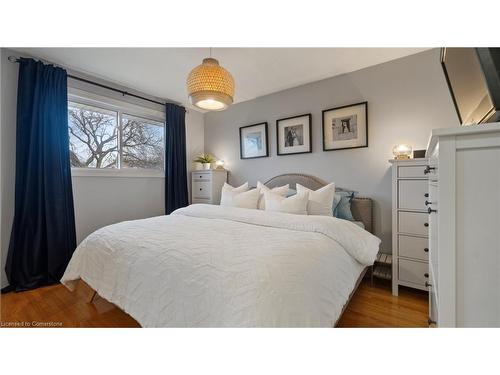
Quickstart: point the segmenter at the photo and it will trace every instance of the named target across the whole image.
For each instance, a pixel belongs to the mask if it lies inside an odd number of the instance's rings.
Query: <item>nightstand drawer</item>
[[[398,242],[399,256],[410,258],[419,259],[419,260],[428,261],[428,257],[429,245],[427,238],[407,236],[405,235],[398,235]]]
[[[428,264],[423,262],[413,261],[411,260],[399,259],[399,280],[407,282],[421,286],[425,286],[425,282],[429,280],[427,277],[429,270]]]
[[[193,198],[211,198],[211,183],[209,182],[194,181],[192,185],[193,193]]]
[[[421,166],[399,166],[398,169],[398,178],[424,178],[428,177],[424,174],[424,171],[426,167],[425,165]]]
[[[400,233],[419,235],[424,236],[428,236],[428,222],[429,218],[427,213],[405,212],[398,212],[398,228]]]
[[[211,177],[212,175],[208,172],[193,172],[192,177],[193,184],[196,181],[211,181]]]
[[[422,210],[426,210],[425,202],[426,198],[425,195],[428,191],[428,180],[399,180],[398,183],[398,207],[401,209]]]

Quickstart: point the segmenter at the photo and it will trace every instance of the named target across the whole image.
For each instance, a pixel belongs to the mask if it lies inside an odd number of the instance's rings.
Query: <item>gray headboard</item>
[[[274,177],[265,183],[266,186],[271,188],[288,184],[291,189],[296,189],[296,182],[312,190],[316,190],[328,184],[328,183],[321,179],[310,175],[295,173],[290,173],[277,176]],[[351,201],[351,210],[354,218],[358,221],[363,222],[366,230],[372,232],[373,228],[372,209],[372,201],[370,198],[356,197]],[[336,187],[336,191],[341,191],[350,190],[338,187]]]

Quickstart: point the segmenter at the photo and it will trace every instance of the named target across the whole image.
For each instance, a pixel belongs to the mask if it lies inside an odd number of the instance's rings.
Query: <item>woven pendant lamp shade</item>
[[[220,66],[218,61],[213,58],[205,58],[201,64],[193,69],[189,74],[187,80],[187,86],[188,94],[192,104],[202,109],[216,111],[223,110],[233,103],[234,89],[234,80],[232,76],[227,70]]]

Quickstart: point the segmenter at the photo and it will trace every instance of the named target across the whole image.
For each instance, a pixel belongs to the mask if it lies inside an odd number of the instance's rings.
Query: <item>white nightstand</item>
[[[220,204],[221,190],[224,184],[227,180],[227,170],[221,169],[213,169],[209,170],[200,170],[192,172],[192,180],[191,203]]]
[[[428,163],[428,159],[421,158],[405,160],[388,160],[392,165],[392,289],[393,295],[398,295],[398,287],[401,285],[427,291],[427,284],[429,275],[428,259],[429,245],[428,235],[429,219],[427,210],[428,192],[428,177],[424,172]]]

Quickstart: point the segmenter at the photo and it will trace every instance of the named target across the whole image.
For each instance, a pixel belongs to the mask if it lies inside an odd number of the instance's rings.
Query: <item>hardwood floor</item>
[[[44,323],[53,324],[52,327],[140,327],[134,319],[111,303],[98,296],[95,297],[92,303],[87,303],[93,291],[81,280],[75,292],[71,292],[61,284],[40,288],[35,290],[17,293],[12,292],[1,296],[1,322],[4,327],[14,322],[35,324]]]
[[[337,327],[363,327],[368,328],[397,327],[428,327],[428,296],[427,292],[417,290],[400,286],[398,298],[392,295],[390,282],[382,280],[375,280],[372,286],[369,281],[362,282],[355,293],[340,320]]]
[[[112,304],[97,295],[92,303],[87,302],[92,291],[82,281],[74,294],[61,285],[56,285],[20,293],[10,293],[0,296],[1,312],[0,319],[2,327],[18,326],[83,327],[139,327],[138,323],[131,317]],[[405,288],[401,288],[399,297],[393,297],[390,290],[390,285],[382,281],[375,281],[373,286],[369,281],[363,281],[356,292],[338,324],[339,327],[427,327],[427,314],[428,302],[426,293]]]

